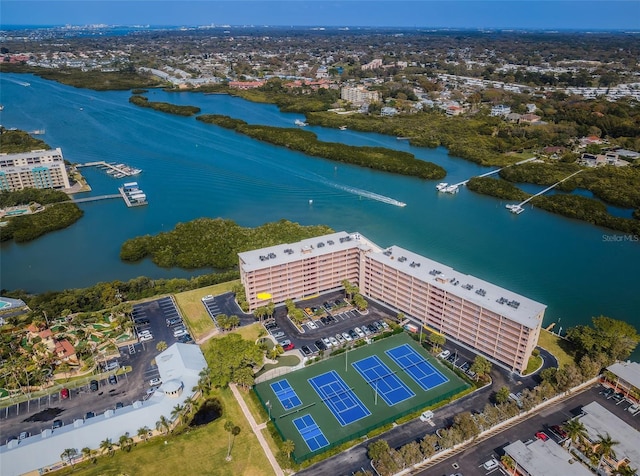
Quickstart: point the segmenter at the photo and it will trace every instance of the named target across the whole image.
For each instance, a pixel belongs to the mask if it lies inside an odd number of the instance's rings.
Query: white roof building
[[[178,404],[182,404],[192,393],[192,389],[199,381],[199,372],[208,366],[198,345],[176,343],[156,357],[159,374],[163,382],[162,386],[146,401],[138,401],[117,411],[109,410],[88,420],[77,419],[73,424],[52,431],[48,430],[20,441],[16,440],[0,447],[0,475],[5,476],[16,476],[50,466],[61,461],[61,455],[66,449],[75,448],[80,454],[83,447],[98,449],[104,439],[109,438],[116,444],[120,436],[127,432],[132,436],[136,435],[139,428],[146,426],[153,430],[161,415],[170,420],[172,409]]]
[[[543,441],[539,439],[526,444],[519,440],[503,448],[505,453],[511,457],[514,461],[520,474],[524,474],[530,476],[590,476],[592,473],[563,448],[552,440]]]

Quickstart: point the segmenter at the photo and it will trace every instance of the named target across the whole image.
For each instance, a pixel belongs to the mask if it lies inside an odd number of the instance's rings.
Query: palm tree
[[[68,463],[72,465],[73,468],[74,464],[73,459],[77,454],[77,449],[73,448],[68,448],[64,450],[60,456],[63,461],[66,459]]]
[[[608,432],[605,436],[598,434],[597,452],[600,456],[596,472],[597,474],[605,458],[611,458],[615,459],[616,457],[615,452],[612,447],[620,443],[612,439]]]
[[[83,447],[85,448],[82,448],[81,452],[84,458],[84,459],[88,459],[92,457],[94,454],[94,450],[88,447]]]
[[[577,444],[576,443],[585,439],[587,435],[586,429],[583,423],[576,419],[572,419],[567,422],[563,425],[564,429],[567,433],[567,437],[569,442],[569,452],[571,449],[571,443]]]
[[[156,345],[156,349],[158,352],[162,352],[166,350],[168,347],[167,343],[164,341],[159,341]]]
[[[130,437],[129,432],[127,432],[119,437],[119,446],[121,450],[125,450],[129,451],[131,450],[131,446],[134,440]]]
[[[141,439],[146,442],[150,430],[147,426],[143,426],[137,430],[137,436]]]
[[[619,468],[615,471],[615,475],[618,476],[635,476],[637,473],[637,469],[633,468],[629,465],[624,465]]]
[[[100,443],[100,449],[101,449],[103,453],[107,452],[112,455],[113,449],[113,443],[111,439],[107,438]]]
[[[291,452],[292,454],[295,449],[295,443],[291,440],[285,440],[282,445],[282,450],[287,456],[287,458],[290,458]]]
[[[173,408],[171,412],[171,420],[176,422],[177,424],[177,421],[180,417],[185,407],[183,405],[177,404],[173,407]]]
[[[162,415],[158,421],[156,423],[156,428],[160,431],[164,430],[163,433],[167,433],[168,432],[170,427],[170,423],[168,419],[163,415]]]

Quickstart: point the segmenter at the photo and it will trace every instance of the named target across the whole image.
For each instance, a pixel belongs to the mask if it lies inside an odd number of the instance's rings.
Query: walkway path
[[[274,470],[275,476],[284,476],[284,473],[277,462],[274,455],[264,437],[261,430],[265,428],[267,424],[262,424],[258,425],[249,410],[236,385],[231,382],[229,385],[245,416],[264,451],[266,456]]]

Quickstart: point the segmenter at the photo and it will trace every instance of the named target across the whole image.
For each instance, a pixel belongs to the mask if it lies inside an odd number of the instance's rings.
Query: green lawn
[[[560,368],[569,363],[574,363],[574,358],[566,351],[569,347],[569,343],[564,339],[542,328],[537,345],[545,349],[555,356],[558,360]]]
[[[255,476],[272,475],[273,471],[257,440],[229,389],[213,391],[213,395],[222,401],[223,416],[210,424],[194,429],[187,430],[179,435],[160,436],[143,443],[139,443],[129,453],[117,450],[113,456],[101,456],[94,465],[89,462],[77,465],[75,470],[66,469],[56,474],[87,476],[130,475],[128,476],[186,475]],[[236,437],[231,454],[233,459],[229,462],[226,461],[228,434],[224,429],[225,420],[230,420],[242,429],[240,434]]]
[[[194,339],[196,340],[215,330],[215,326],[201,300],[205,295],[217,295],[229,292],[238,281],[232,281],[175,294],[175,299],[180,311],[193,335]]]

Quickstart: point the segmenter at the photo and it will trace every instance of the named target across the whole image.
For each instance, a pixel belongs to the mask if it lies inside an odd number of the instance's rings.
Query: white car
[[[335,338],[340,344],[344,344],[346,341],[342,334],[338,334],[340,333],[336,334]]]
[[[284,347],[290,344],[292,342],[288,339],[278,342],[279,345],[283,347]]]
[[[355,327],[354,330],[359,337],[365,337],[365,333],[361,328],[357,327]]]
[[[426,422],[430,421],[432,419],[434,415],[432,411],[428,410],[424,412],[419,417],[421,421]]]
[[[307,326],[311,329],[317,329],[318,327],[316,323],[312,321],[309,321],[307,324]]]
[[[176,337],[178,337],[183,336],[188,334],[188,332],[186,329],[182,328],[183,329],[177,329],[177,330],[173,332],[173,336]]]
[[[496,468],[500,465],[499,464],[496,459],[492,459],[488,461],[487,461],[483,464],[483,468],[486,470],[491,470]]]
[[[343,331],[342,336],[345,340],[349,342],[353,340],[351,336],[346,332],[344,332]]]
[[[156,378],[152,378],[149,382],[149,385],[152,386],[156,386],[161,384],[162,382],[162,380],[158,377],[154,377]]]
[[[339,343],[337,339],[333,337],[329,337],[330,344],[337,347],[339,344]]]
[[[138,335],[140,336],[147,335],[152,335],[150,331],[148,330],[140,330],[142,331],[138,331]]]
[[[150,334],[146,335],[143,335],[139,337],[139,342],[145,342],[153,339],[153,336]]]
[[[445,359],[450,356],[450,351],[445,349],[439,355],[440,358]]]

